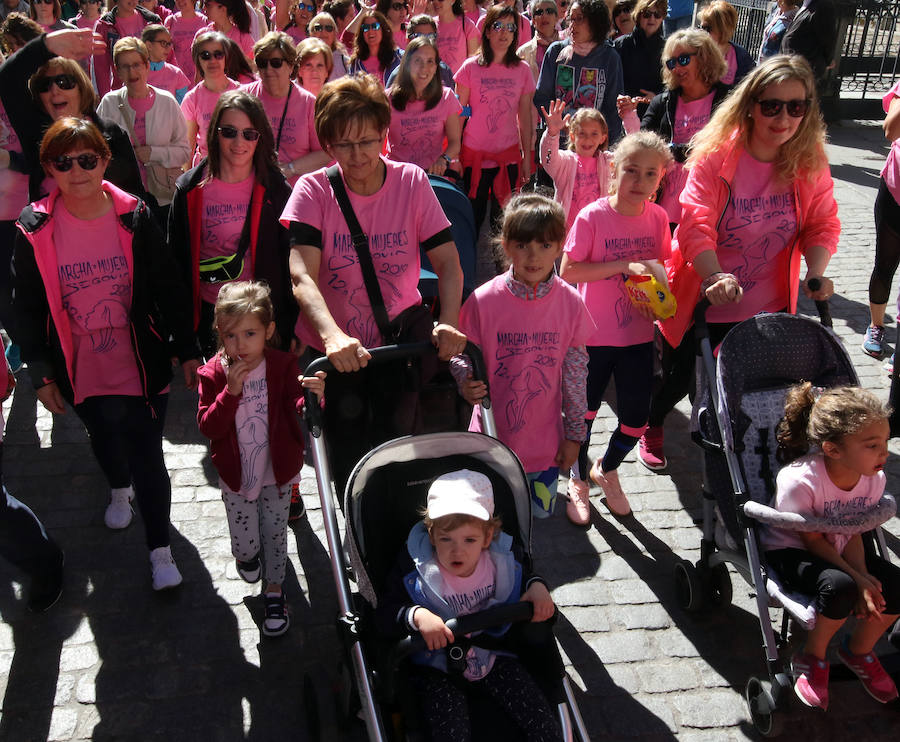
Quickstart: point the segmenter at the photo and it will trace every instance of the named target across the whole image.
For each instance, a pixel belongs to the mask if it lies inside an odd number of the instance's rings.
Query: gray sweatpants
[[[250,502],[242,495],[222,492],[229,525],[233,556],[240,561],[250,561],[262,551],[263,561],[263,576],[268,583],[281,584],[285,579],[287,552],[287,530],[290,502],[291,484],[279,488],[274,485],[264,486],[257,500]]]

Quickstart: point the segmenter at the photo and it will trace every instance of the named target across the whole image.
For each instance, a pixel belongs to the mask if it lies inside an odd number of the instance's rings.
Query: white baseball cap
[[[465,469],[443,475],[434,480],[429,489],[427,499],[427,516],[433,520],[449,515],[461,514],[468,515],[484,521],[490,520],[494,511],[494,500],[491,482],[485,474]]]

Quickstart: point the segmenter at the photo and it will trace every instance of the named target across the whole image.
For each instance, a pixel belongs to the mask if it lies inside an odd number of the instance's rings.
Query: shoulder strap
[[[286,97],[285,103],[280,122],[275,146],[276,156],[280,149],[280,145],[286,116],[291,95],[293,88],[293,81],[290,81],[288,93]]]
[[[332,165],[326,171],[337,201],[350,231],[354,247],[361,267],[364,283],[375,321],[384,342],[388,342],[391,335],[389,325],[389,319],[381,290],[378,282],[370,252],[368,239],[360,226],[345,188],[337,165]]]

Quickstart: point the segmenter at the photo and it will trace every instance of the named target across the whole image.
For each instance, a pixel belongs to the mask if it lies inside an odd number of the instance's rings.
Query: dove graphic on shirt
[[[512,393],[512,399],[508,402],[505,410],[508,427],[511,432],[516,432],[522,429],[527,421],[526,410],[533,399],[550,390],[551,386],[546,376],[538,366],[527,366],[509,381],[509,388]]]
[[[249,417],[238,431],[238,439],[242,441],[250,440],[250,446],[242,445],[240,449],[242,482],[242,490],[246,492],[254,489],[258,481],[258,477],[255,472],[257,459],[263,454],[268,445],[267,422],[260,417]]]

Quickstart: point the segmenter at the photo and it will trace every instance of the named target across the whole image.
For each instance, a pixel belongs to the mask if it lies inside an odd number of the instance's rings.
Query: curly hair
[[[661,60],[663,82],[669,90],[677,89],[678,85],[676,79],[665,63],[674,57],[679,56],[675,52],[679,49],[688,49],[696,56],[694,62],[697,66],[699,79],[710,88],[727,72],[727,63],[720,49],[708,33],[695,29],[687,29],[675,32],[666,39]]]

